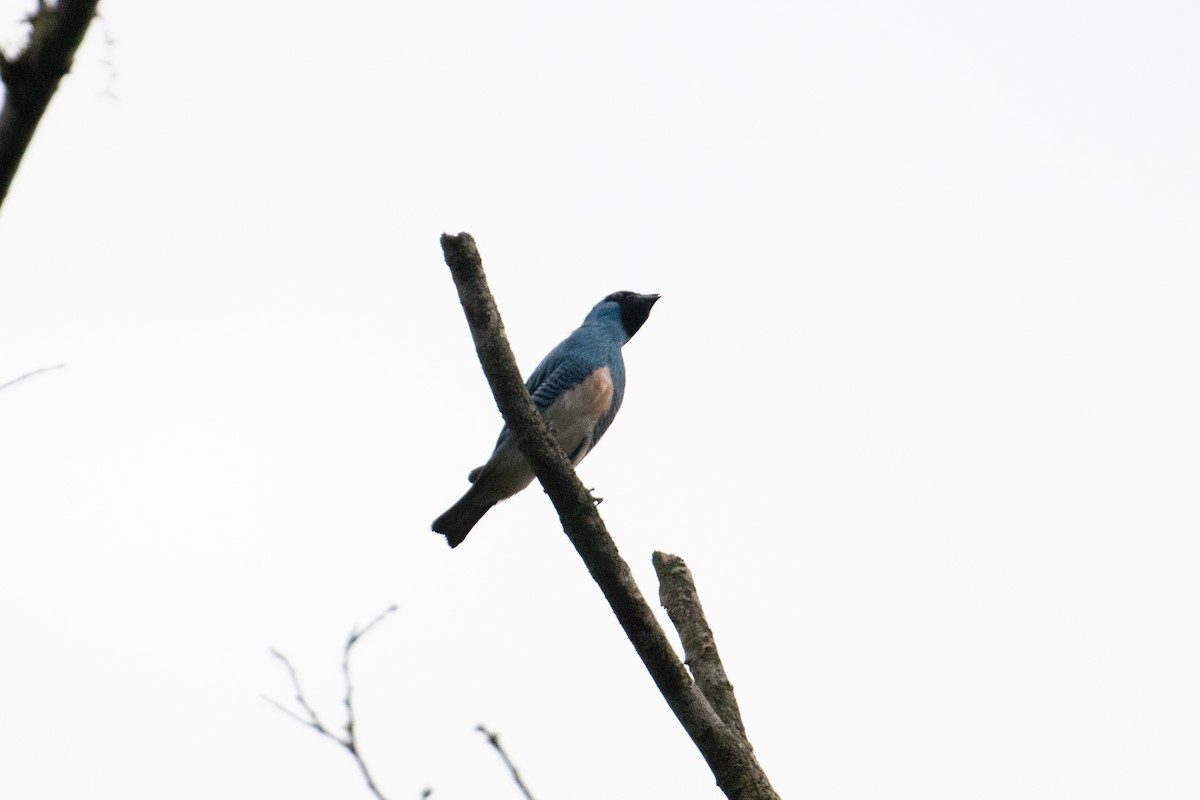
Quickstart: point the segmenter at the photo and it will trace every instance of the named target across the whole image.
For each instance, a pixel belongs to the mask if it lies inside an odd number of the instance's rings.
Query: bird
[[[644,324],[660,295],[618,291],[605,297],[590,310],[582,324],[547,354],[525,381],[535,406],[573,465],[578,465],[605,434],[623,401],[626,375],[621,350]],[[431,530],[445,536],[451,549],[458,546],[490,508],[526,488],[536,475],[519,450],[509,429],[504,427],[487,462],[468,473],[470,487],[458,501],[432,523]]]

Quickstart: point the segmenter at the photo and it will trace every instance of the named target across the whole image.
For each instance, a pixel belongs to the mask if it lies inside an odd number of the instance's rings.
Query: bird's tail
[[[446,536],[449,546],[453,548],[459,545],[467,536],[471,530],[482,517],[498,501],[480,497],[477,491],[478,485],[473,485],[464,496],[432,523],[432,530]]]

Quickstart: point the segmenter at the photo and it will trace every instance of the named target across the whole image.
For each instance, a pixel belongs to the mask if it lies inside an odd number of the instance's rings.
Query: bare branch
[[[333,736],[320,721],[316,712],[308,703],[303,693],[296,670],[288,658],[280,652],[271,647],[270,653],[282,662],[288,671],[295,691],[295,699],[308,716],[307,721],[293,713],[292,716],[313,727],[324,735]],[[284,707],[274,701],[269,701],[282,709]]]
[[[725,796],[739,800],[779,800],[742,733],[725,723],[712,708],[673,649],[602,521],[591,495],[582,484],[533,405],[504,334],[501,317],[489,289],[475,242],[469,234],[443,235],[440,241],[463,307],[483,370],[506,424],[558,512],[564,529],[665,699],[705,759]]]
[[[398,605],[392,605],[383,611],[378,615],[374,619],[361,629],[357,629],[353,630],[347,642],[346,651],[348,655],[349,650],[358,640],[364,636],[375,626],[389,615],[397,611]]]
[[[491,731],[481,724],[476,727],[476,730],[484,734],[491,746],[498,752],[511,773],[514,781],[524,796],[529,800],[534,800],[530,792],[524,783],[517,769],[501,745],[499,739],[499,734]]]
[[[66,365],[61,363],[53,366],[40,368],[27,373],[0,385],[0,390],[3,390],[32,377],[42,373],[63,368]]]
[[[345,685],[344,704],[346,710],[347,720],[344,726],[345,736],[340,736],[325,725],[305,697],[295,668],[286,656],[273,648],[269,651],[286,666],[295,691],[295,700],[308,717],[300,715],[272,699],[264,697],[266,701],[294,719],[335,742],[350,753],[354,759],[369,789],[378,800],[386,800],[376,783],[360,751],[356,733],[350,665],[350,654],[355,644],[378,623],[398,608],[394,605],[382,612],[362,629],[355,628],[349,635],[344,649],[342,667]]]
[[[344,649],[342,666],[345,686],[344,704],[346,711],[347,720],[345,725],[346,737],[343,744],[354,756],[368,785],[377,796],[382,797],[365,763],[361,757],[358,744],[352,695],[352,685],[350,667],[350,654],[355,644],[378,623],[397,610],[397,605],[392,605],[379,614],[361,630],[356,629],[352,631],[348,638]]]
[[[660,600],[679,635],[684,649],[685,660],[701,691],[724,722],[733,727],[745,737],[745,730],[732,685],[724,670],[711,629],[706,620],[691,573],[683,559],[674,555],[656,551],[653,555],[652,561],[660,583]]]
[[[69,72],[74,56],[96,11],[98,0],[59,0],[55,5],[39,1],[37,9],[27,18],[31,26],[30,38],[23,51],[13,58],[0,53],[0,76],[6,88],[4,104],[0,112],[0,206],[4,201],[16,172],[36,129],[62,77]]]
[[[324,734],[329,735],[327,731],[320,725],[312,722],[312,720],[302,717],[272,698],[262,695],[262,699],[305,726],[313,727],[316,730]]]

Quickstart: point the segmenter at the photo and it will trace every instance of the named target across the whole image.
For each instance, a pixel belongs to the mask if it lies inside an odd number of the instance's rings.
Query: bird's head
[[[604,317],[618,320],[627,338],[632,338],[648,318],[651,308],[661,296],[657,294],[643,294],[627,291],[618,291],[607,296],[593,309],[589,317]]]

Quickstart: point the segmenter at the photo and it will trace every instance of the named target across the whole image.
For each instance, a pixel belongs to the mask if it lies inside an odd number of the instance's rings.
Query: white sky
[[[442,231],[476,235],[518,359],[527,371],[605,294],[622,288],[664,295],[626,354],[629,382],[624,410],[581,472],[648,596],[655,596],[651,550],[679,552],[693,568],[758,754],[782,795],[794,798],[1194,798],[1200,794],[1199,374],[1200,6],[1187,2],[607,4],[587,11],[565,3],[163,4],[108,1],[50,109],[0,216],[0,382],[63,361],[66,367],[0,392],[0,796],[7,798],[368,797],[349,757],[261,701],[290,695],[268,645],[290,654],[327,719],[339,720],[339,656],[346,634],[394,601],[401,609],[360,645],[356,666],[362,746],[389,798],[518,797],[475,724],[497,728],[538,799],[719,798],[709,773],[655,690],[536,488],[492,511],[458,551],[427,530],[490,449],[499,424],[437,243]],[[20,42],[21,1],[0,3],[0,42]]]

